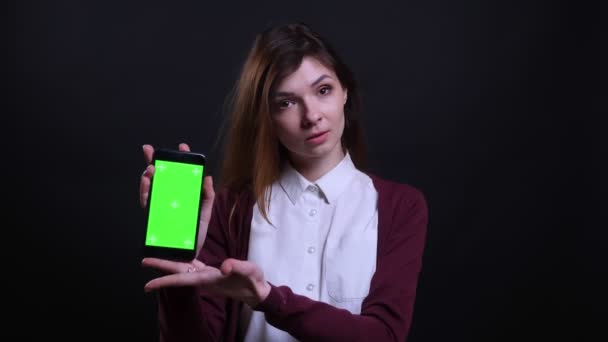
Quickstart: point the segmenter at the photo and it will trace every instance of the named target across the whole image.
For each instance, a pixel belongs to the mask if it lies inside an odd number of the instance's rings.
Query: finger
[[[223,275],[237,274],[243,276],[257,279],[258,275],[258,268],[254,264],[250,262],[233,259],[227,259],[221,264],[220,270]]]
[[[187,273],[189,268],[193,267],[190,263],[177,262],[169,260],[154,258],[145,258],[142,261],[142,265],[145,267],[154,268],[163,271],[167,273]]]
[[[211,176],[205,176],[203,186],[203,195],[201,207],[200,224],[199,223],[200,229],[197,238],[197,255],[204,243],[207,233],[208,224],[212,211],[213,204],[215,195],[213,184],[213,180]]]
[[[213,180],[212,176],[205,176],[204,181],[204,192],[207,201],[209,199],[213,200],[215,195],[214,189]]]
[[[165,287],[185,286],[206,285],[212,285],[225,278],[218,269],[207,267],[200,270],[195,271],[197,272],[172,274],[153,279],[145,285],[144,290],[147,292]]]
[[[194,259],[191,263],[197,270],[201,270],[205,268],[207,266],[204,263],[197,259]]]
[[[144,157],[146,161],[147,164],[151,164],[152,162],[154,151],[154,150],[153,146],[148,144],[144,144],[142,148],[143,148]]]
[[[215,195],[212,176],[205,176],[203,186],[203,197],[202,202],[203,218],[208,220],[210,216]]]
[[[179,273],[175,274],[172,274],[156,278],[150,281],[144,286],[144,291],[148,292],[162,288],[168,287],[185,286],[192,286],[197,284],[198,278],[195,273]]]
[[[155,170],[155,169],[154,165],[150,164],[151,165],[148,165],[142,174],[142,176],[147,177],[151,179],[153,177]]]
[[[188,144],[184,143],[180,143],[178,147],[179,150],[181,151],[190,152],[190,148]]]
[[[148,202],[151,179],[154,173],[154,165],[148,165],[141,177],[140,182],[140,187],[139,191],[140,197],[140,205],[144,208],[146,207]]]
[[[140,206],[144,209],[147,205],[148,200],[149,196],[150,180],[148,177],[142,176],[140,182],[140,192],[139,190],[140,198]]]

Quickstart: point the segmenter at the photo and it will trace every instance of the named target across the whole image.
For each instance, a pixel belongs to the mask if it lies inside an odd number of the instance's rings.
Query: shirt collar
[[[290,163],[286,163],[279,180],[281,186],[292,203],[294,205],[304,191],[310,186],[317,186],[327,202],[332,203],[339,197],[346,188],[351,179],[355,175],[357,170],[348,152],[347,152],[344,158],[332,169],[320,178],[314,183],[309,181],[296,170],[292,167]]]

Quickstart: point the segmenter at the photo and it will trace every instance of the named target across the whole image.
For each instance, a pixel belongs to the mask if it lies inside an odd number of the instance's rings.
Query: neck
[[[325,156],[319,157],[302,157],[292,156],[290,159],[292,166],[304,177],[310,182],[314,182],[331,170],[343,160],[345,153],[341,147],[341,146]]]

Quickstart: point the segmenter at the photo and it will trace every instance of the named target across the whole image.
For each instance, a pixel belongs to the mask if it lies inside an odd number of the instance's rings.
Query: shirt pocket
[[[365,230],[340,237],[332,247],[328,246],[327,255],[325,261],[325,276],[329,298],[332,305],[347,309],[352,312],[359,312],[362,301],[369,293],[371,279],[376,269],[377,239],[377,220],[371,224]]]

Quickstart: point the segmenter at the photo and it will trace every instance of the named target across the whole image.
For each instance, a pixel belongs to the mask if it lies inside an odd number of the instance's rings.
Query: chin
[[[301,155],[311,158],[322,158],[333,153],[336,148],[341,148],[340,142],[327,142],[327,143],[311,148],[307,148]]]

